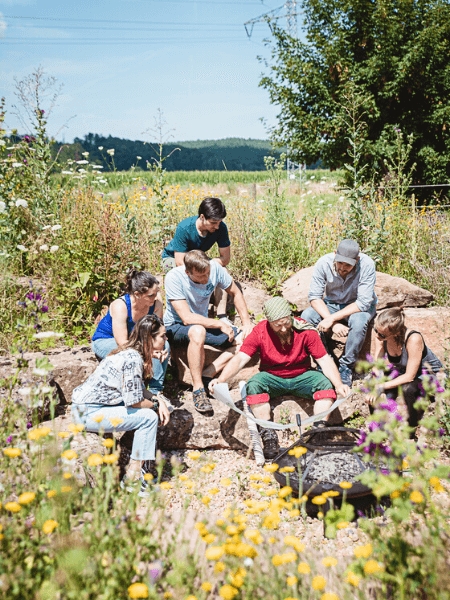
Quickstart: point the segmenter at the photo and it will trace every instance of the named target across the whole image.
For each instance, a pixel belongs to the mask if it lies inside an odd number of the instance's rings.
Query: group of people
[[[335,251],[320,258],[315,265],[309,293],[310,306],[297,318],[293,316],[288,302],[282,297],[271,298],[264,306],[264,319],[255,326],[251,322],[244,296],[226,268],[231,258],[231,245],[225,221],[226,209],[220,198],[207,197],[199,206],[198,215],[183,220],[177,227],[173,238],[163,251],[162,266],[165,273],[165,312],[159,297],[159,281],[148,272],[131,270],[126,279],[126,294],[112,302],[106,315],[99,323],[92,339],[92,347],[100,363],[96,370],[73,394],[72,416],[90,431],[135,431],[130,464],[122,484],[129,490],[139,486],[141,496],[148,493],[147,482],[143,476],[143,462],[155,459],[158,416],[163,425],[169,422],[171,405],[162,393],[171,347],[187,346],[187,359],[192,378],[194,405],[199,413],[212,414],[210,396],[216,384],[226,382],[243,368],[257,352],[260,356],[260,371],[247,382],[247,403],[257,418],[270,420],[270,399],[287,394],[314,399],[314,414],[326,412],[338,395],[347,396],[350,392],[354,368],[371,322],[375,319],[376,357],[387,355],[398,371],[398,376],[383,385],[387,396],[397,396],[401,387],[408,408],[410,426],[416,426],[421,415],[413,406],[418,396],[422,368],[438,372],[442,367],[440,361],[427,347],[420,333],[406,328],[402,308],[387,309],[376,315],[375,262],[361,251],[356,241],[348,239],[341,241]],[[279,452],[277,433],[271,429],[260,429],[265,458],[274,458]],[[327,338],[333,334],[347,338],[344,352],[337,365],[327,349]],[[241,322],[239,331],[226,316],[227,296],[232,298]],[[223,352],[210,364],[205,365],[205,345],[215,346]],[[217,306],[217,318],[209,318],[208,313],[211,297]],[[211,259],[205,254],[217,243],[219,256]],[[325,426],[327,417],[319,424]]]

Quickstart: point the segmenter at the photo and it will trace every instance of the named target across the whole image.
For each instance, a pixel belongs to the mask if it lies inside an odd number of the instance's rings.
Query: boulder
[[[262,289],[253,285],[246,283],[242,283],[240,286],[242,290],[244,297],[250,316],[254,318],[258,317],[263,315],[263,307],[266,301],[271,298],[271,295],[266,292]]]
[[[426,307],[434,298],[432,293],[415,285],[400,277],[394,277],[384,273],[376,272],[376,279],[375,292],[378,298],[377,310],[395,306],[416,307]],[[296,312],[300,313],[309,306],[308,295],[311,281],[314,269],[314,265],[300,270],[285,281],[281,289],[283,297],[296,306]]]

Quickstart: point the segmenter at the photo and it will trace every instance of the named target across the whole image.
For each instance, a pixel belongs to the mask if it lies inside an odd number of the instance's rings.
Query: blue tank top
[[[99,339],[112,338],[114,337],[113,333],[112,324],[112,318],[109,309],[107,313],[99,323],[95,332],[92,337],[92,341]],[[119,298],[126,303],[127,309],[127,326],[128,336],[129,336],[134,327],[135,323],[132,319],[131,302],[129,294],[124,294],[126,295]],[[156,302],[150,308],[147,315],[152,315],[155,307]]]

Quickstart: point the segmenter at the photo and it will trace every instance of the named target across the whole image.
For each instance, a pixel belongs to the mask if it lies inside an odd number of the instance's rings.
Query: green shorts
[[[332,399],[336,399],[336,393],[330,381],[323,373],[311,369],[300,375],[290,378],[284,378],[265,372],[260,372],[255,375],[247,382],[246,389],[248,395],[253,395],[267,393],[272,398],[284,395],[291,395],[316,400],[327,398]]]

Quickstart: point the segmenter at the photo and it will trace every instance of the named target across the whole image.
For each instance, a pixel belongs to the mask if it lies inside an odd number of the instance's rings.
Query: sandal
[[[210,401],[206,393],[204,388],[201,388],[193,392],[193,399],[194,405],[198,412],[203,413],[207,413],[212,411],[212,406]]]

